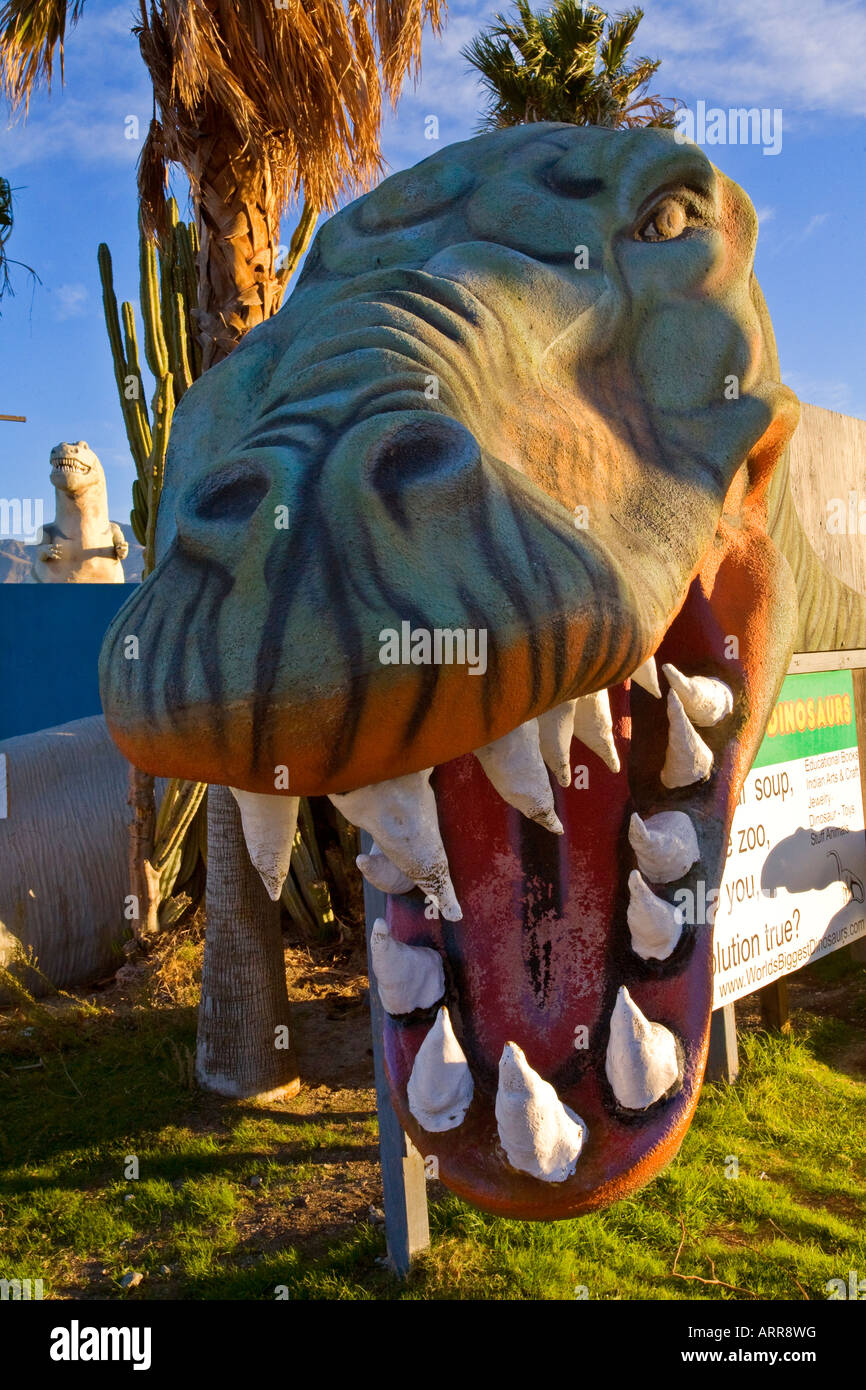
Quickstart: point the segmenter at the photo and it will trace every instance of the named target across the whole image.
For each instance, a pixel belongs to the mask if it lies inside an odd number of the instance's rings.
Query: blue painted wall
[[[35,731],[101,712],[98,690],[97,663],[103,636],[113,616],[139,584],[79,584],[0,584],[0,739]]]

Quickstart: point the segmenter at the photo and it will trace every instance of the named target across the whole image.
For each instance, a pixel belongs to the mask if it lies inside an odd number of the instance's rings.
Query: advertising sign
[[[866,842],[851,672],[837,671],[789,676],[784,684],[753,767],[747,778],[735,812],[715,918],[714,951],[714,1008],[727,1004],[866,934]]]

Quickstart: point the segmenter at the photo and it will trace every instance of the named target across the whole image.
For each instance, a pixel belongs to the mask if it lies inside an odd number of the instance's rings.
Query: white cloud
[[[756,215],[758,219],[759,226],[763,227],[775,218],[775,209],[770,206],[756,208]]]
[[[703,98],[712,104],[781,107],[786,133],[794,129],[806,115],[819,110],[845,116],[866,115],[866,11],[861,0],[729,0],[724,7],[699,0],[642,0],[645,14],[633,52],[663,60],[652,89],[664,97]],[[481,83],[460,52],[479,30],[492,22],[495,8],[510,11],[510,4],[451,2],[447,25],[440,40],[425,32],[423,44],[422,79],[415,91],[409,86],[401,100],[397,118],[386,119],[384,146],[392,170],[415,162],[451,141],[474,134],[485,105]],[[439,142],[424,140],[424,116],[438,115],[442,134]],[[773,209],[766,209],[765,221],[772,219]]]
[[[0,132],[0,165],[11,171],[28,169],[44,161],[60,159],[85,165],[115,163],[133,169],[143,142],[124,139],[124,120],[130,112],[130,98],[121,94],[104,100],[96,112],[89,100],[69,94],[56,104],[34,116],[25,124]],[[142,133],[146,134],[149,116],[142,122]],[[137,110],[143,112],[150,109],[142,103]]]
[[[719,105],[782,106],[787,130],[798,112],[826,111],[845,116],[866,115],[866,9],[861,0],[727,0],[724,7],[698,0],[643,0],[646,13],[635,49],[663,60],[654,86],[662,96],[700,97]],[[28,121],[0,134],[0,165],[8,172],[58,157],[85,165],[110,162],[132,168],[141,143],[124,139],[124,120],[135,114],[145,134],[151,110],[151,88],[131,27],[135,15],[126,3],[101,8],[92,1],[67,39],[67,87],[35,94]],[[475,131],[483,106],[481,85],[459,52],[481,27],[492,22],[495,9],[511,9],[506,0],[453,0],[442,38],[424,31],[422,80],[415,90],[408,84],[396,118],[386,117],[384,146],[391,168],[399,168]],[[441,142],[425,141],[423,123],[427,114],[440,117]]]
[[[141,140],[126,140],[123,126],[128,115],[138,116],[142,138],[146,134],[152,109],[151,86],[131,29],[133,14],[125,4],[105,10],[87,6],[80,22],[66,37],[66,85],[61,86],[57,64],[50,94],[43,87],[33,95],[26,121],[22,115],[0,132],[0,166],[9,172],[58,158],[84,164],[118,163],[132,168],[141,149]]]
[[[788,232],[770,246],[770,254],[776,256],[784,249],[799,245],[812,237],[830,218],[830,212],[824,211],[813,215],[805,225]]]
[[[801,239],[804,240],[813,234],[815,230],[826,222],[830,216],[829,212],[822,212],[812,216],[803,231]]]
[[[694,95],[722,104],[781,106],[783,110],[830,111],[846,116],[866,116],[866,84],[862,81],[866,62],[866,12],[860,0],[728,0],[724,6],[689,0],[644,0],[646,15],[639,32],[639,49],[663,60],[656,82],[663,95]]]
[[[61,322],[71,318],[80,317],[86,313],[88,294],[86,286],[80,283],[60,284],[51,292],[54,298],[54,318]]]

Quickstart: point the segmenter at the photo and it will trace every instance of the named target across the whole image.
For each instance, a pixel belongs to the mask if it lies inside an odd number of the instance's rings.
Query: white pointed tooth
[[[631,936],[632,949],[644,959],[664,960],[672,953],[680,938],[685,920],[684,908],[674,906],[658,896],[649,888],[638,870],[632,870],[629,877],[630,902],[627,911],[627,920]]]
[[[404,894],[415,887],[414,881],[406,875],[381,851],[380,847],[373,842],[368,854],[361,853],[356,858],[356,864],[363,875],[372,886],[387,894]]]
[[[682,811],[660,812],[650,817],[644,822],[637,813],[632,814],[628,835],[642,874],[651,882],[667,884],[683,877],[701,856],[694,826],[690,818]]]
[[[537,721],[533,719],[524,723],[503,737],[474,751],[489,779],[501,797],[528,818],[541,824],[556,834],[563,834],[563,828],[555,812],[553,795],[539,743],[539,729]]]
[[[453,1031],[447,1008],[442,1006],[433,1025],[427,1034],[415,1058],[407,1089],[408,1104],[412,1114],[426,1131],[440,1132],[457,1127],[462,1121],[473,1097],[474,1085],[464,1053]]]
[[[661,691],[659,683],[655,658],[651,656],[631,674],[631,680],[656,698],[661,698]]]
[[[300,797],[253,793],[229,787],[239,807],[244,835],[251,861],[259,873],[271,899],[278,900],[289,869],[299,810]]]
[[[515,1043],[505,1043],[500,1061],[495,1110],[500,1140],[512,1167],[547,1182],[563,1182],[573,1173],[587,1136],[587,1128],[582,1119],[560,1100],[554,1088],[530,1067],[522,1051]]]
[[[445,989],[444,970],[439,952],[427,947],[416,947],[401,942],[392,936],[385,920],[379,917],[374,923],[370,937],[370,948],[373,972],[383,1008],[391,1015],[407,1014],[417,1009],[430,1007],[443,997]]]
[[[611,711],[608,691],[604,690],[592,694],[580,697],[575,701],[574,736],[599,756],[613,773],[620,772],[620,760],[614,743]]]
[[[620,987],[612,1015],[606,1059],[606,1074],[618,1102],[629,1110],[644,1110],[657,1101],[679,1080],[680,1069],[675,1036],[663,1025],[649,1021],[632,1000],[626,988]]]
[[[571,782],[570,750],[574,732],[574,714],[577,701],[571,700],[563,703],[539,716],[537,720],[539,732],[539,742],[541,754],[546,764],[562,787],[568,787]]]
[[[393,865],[434,899],[446,920],[457,921],[463,916],[452,885],[447,859],[440,835],[435,797],[429,781],[432,768],[425,770],[361,788],[345,794],[331,794],[329,798],[350,823],[368,831]]]
[[[713,768],[713,754],[690,723],[678,694],[672,688],[668,693],[667,708],[669,727],[668,745],[664,766],[661,773],[661,782],[671,789],[690,785],[707,780]]]
[[[670,663],[665,663],[662,668],[670,686],[677,694],[690,721],[700,727],[712,727],[731,714],[733,707],[733,694],[729,687],[719,679],[702,676],[687,677]]]

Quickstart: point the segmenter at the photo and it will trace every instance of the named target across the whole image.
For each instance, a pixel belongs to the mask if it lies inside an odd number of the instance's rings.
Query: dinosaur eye
[[[677,198],[667,197],[656,205],[638,229],[635,235],[636,240],[651,242],[667,241],[679,237],[689,224],[690,220],[686,207]]]

